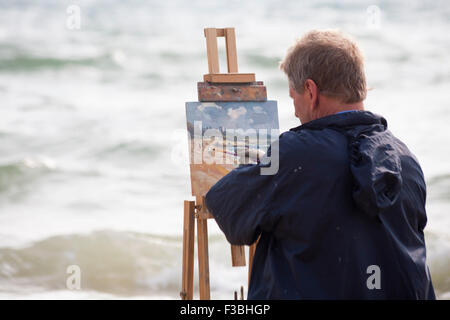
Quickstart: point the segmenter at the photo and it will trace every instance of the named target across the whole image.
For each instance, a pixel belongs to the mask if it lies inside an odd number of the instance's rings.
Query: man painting
[[[206,195],[206,205],[231,244],[250,245],[259,239],[254,258],[248,299],[435,299],[434,292],[426,260],[426,251],[423,231],[427,221],[425,208],[426,186],[420,165],[408,148],[387,129],[387,121],[382,117],[365,110],[366,84],[362,54],[354,41],[337,31],[311,31],[296,42],[289,50],[280,67],[287,75],[296,115],[303,124],[282,134],[268,152],[273,161],[279,161],[278,172],[270,175],[260,173],[269,164],[244,165],[235,169],[215,184]]]

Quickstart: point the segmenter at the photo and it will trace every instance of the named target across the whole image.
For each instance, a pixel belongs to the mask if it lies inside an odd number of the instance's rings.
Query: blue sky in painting
[[[222,127],[226,129],[279,129],[277,106],[277,101],[265,101],[263,102],[186,102],[186,117],[188,122],[194,123],[194,121],[202,121],[203,128],[209,127],[214,128]]]

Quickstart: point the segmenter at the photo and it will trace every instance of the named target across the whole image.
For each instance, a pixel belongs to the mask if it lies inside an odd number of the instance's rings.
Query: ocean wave
[[[129,232],[107,231],[98,231],[88,234],[76,234],[51,237],[34,243],[29,246],[21,248],[0,248],[0,290],[12,291],[29,290],[29,288],[40,288],[40,290],[66,290],[66,281],[69,276],[66,269],[73,264],[79,266],[81,271],[81,289],[121,295],[132,295],[149,294],[156,292],[176,292],[179,288],[181,281],[180,275],[181,249],[181,237],[159,236]]]
[[[0,164],[0,193],[4,193],[7,191],[25,191],[27,185],[35,181],[40,177],[56,170],[55,164],[51,159],[43,157],[29,157],[9,163]]]
[[[52,292],[58,297],[78,298],[67,292],[66,282],[68,277],[67,268],[73,265],[79,266],[81,273],[81,292],[90,297],[100,297],[108,295],[112,297],[161,297],[177,299],[181,284],[181,266],[182,240],[181,236],[172,236],[120,231],[103,230],[85,234],[73,234],[50,237],[33,243],[25,247],[16,248],[6,247],[0,248],[0,294],[9,297],[34,294],[47,296]],[[245,283],[246,269],[231,267],[230,257],[223,253],[228,245],[222,236],[211,235],[210,240],[210,251],[211,289],[214,297],[231,298],[232,290]],[[449,259],[448,252],[443,252],[430,261],[432,265],[433,282],[439,298],[445,299],[450,291],[450,271],[448,267]],[[195,292],[198,292],[198,284],[195,280]],[[231,272],[240,272],[239,277]]]
[[[91,157],[114,163],[140,165],[149,163],[155,161],[155,159],[161,156],[164,150],[164,148],[155,143],[150,143],[136,139],[125,141],[117,141],[108,145],[104,145],[101,149],[91,151]]]
[[[66,67],[81,66],[91,66],[98,65],[101,61],[101,59],[92,58],[78,59],[62,59],[50,57],[40,57],[32,56],[21,55],[6,59],[0,59],[0,71],[31,71],[43,69],[61,69]]]
[[[30,50],[8,43],[0,43],[0,71],[7,72],[40,72],[43,70],[61,70],[66,68],[87,67],[93,67],[108,70],[120,68],[122,65],[117,52],[113,50],[93,55],[73,56],[67,54],[63,55],[54,55],[50,53],[44,53],[30,52]]]
[[[60,297],[64,299],[91,298],[123,298],[178,299],[181,287],[182,237],[122,231],[103,230],[85,234],[74,234],[55,236],[38,241],[24,247],[0,247],[0,297],[11,299],[22,297],[52,299]],[[210,235],[209,241],[211,284],[211,297],[222,299],[232,299],[233,291],[246,284],[247,278],[247,268],[231,268],[231,254],[224,254],[224,250],[231,250],[223,235]],[[80,268],[81,290],[68,290],[66,283],[70,275],[67,271],[68,267],[74,265]],[[198,265],[194,263],[194,297],[198,299]]]

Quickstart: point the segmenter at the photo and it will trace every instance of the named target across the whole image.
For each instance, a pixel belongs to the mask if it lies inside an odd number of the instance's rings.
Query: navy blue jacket
[[[247,165],[235,169],[216,183],[206,195],[206,205],[231,244],[250,245],[260,237],[255,253],[248,295],[248,299],[434,299],[435,295],[426,261],[426,251],[423,231],[427,221],[425,208],[426,190],[423,174],[417,160],[407,147],[388,130],[386,119],[366,111],[357,111],[327,116],[307,123],[282,134],[268,152],[268,157],[279,151],[279,171],[273,175],[260,175],[260,169],[269,164]]]

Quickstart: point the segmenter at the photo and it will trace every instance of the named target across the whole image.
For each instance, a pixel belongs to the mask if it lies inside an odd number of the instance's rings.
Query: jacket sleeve
[[[230,243],[237,245],[249,245],[255,242],[257,238],[262,231],[268,232],[276,226],[277,218],[271,208],[273,203],[273,198],[277,190],[282,168],[278,165],[282,162],[283,155],[280,151],[279,144],[282,140],[280,136],[280,140],[272,144],[268,151],[266,159],[265,164],[247,165],[236,168],[220,180],[210,189],[205,198],[206,204],[221,229]],[[266,175],[261,173],[261,169],[275,166],[276,164],[279,168],[276,173]],[[270,158],[270,162],[266,160]],[[278,160],[278,164],[274,163]]]

